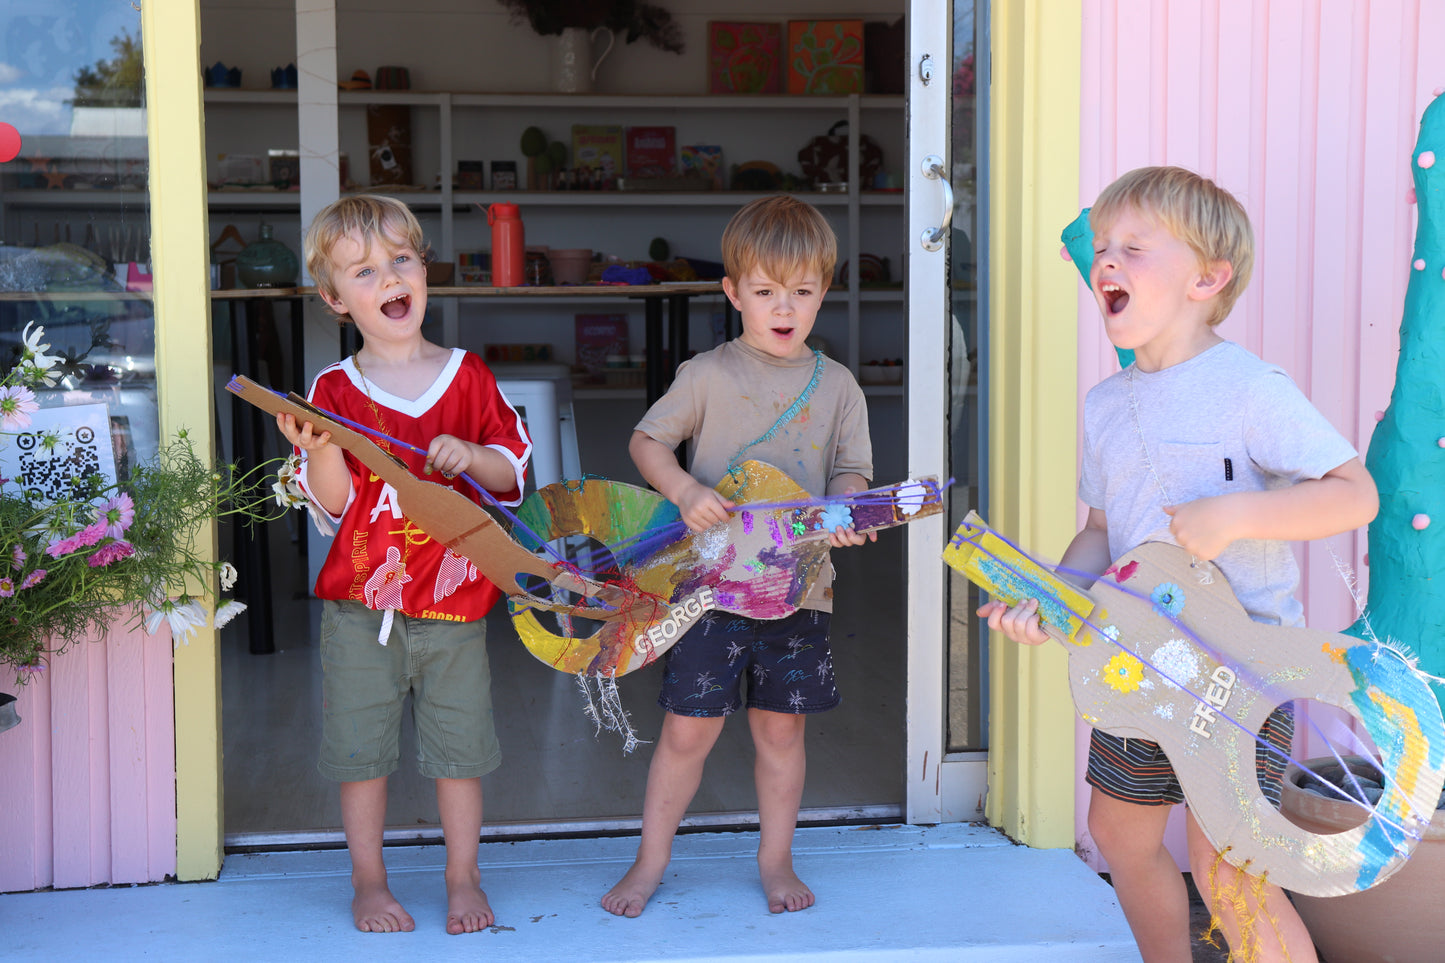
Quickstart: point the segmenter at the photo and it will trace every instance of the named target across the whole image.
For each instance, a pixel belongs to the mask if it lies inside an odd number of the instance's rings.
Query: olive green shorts
[[[320,645],[322,663],[323,727],[319,767],[321,775],[340,781],[363,781],[387,775],[398,767],[402,711],[409,693],[418,746],[418,772],[429,778],[477,778],[499,766],[501,753],[493,721],[484,619],[466,623],[395,615],[387,646],[377,642],[383,614],[354,601],[326,601],[323,606]]]

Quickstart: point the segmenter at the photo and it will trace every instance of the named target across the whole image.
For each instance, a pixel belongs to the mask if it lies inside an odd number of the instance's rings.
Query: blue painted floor
[[[614,918],[597,901],[631,864],[636,837],[488,842],[481,846],[482,879],[498,923],[481,934],[446,936],[441,849],[435,846],[388,848],[392,890],[418,922],[414,933],[362,935],[351,926],[348,858],[343,850],[228,856],[219,881],[0,895],[0,958],[17,961],[128,960],[367,961],[371,960],[614,961],[964,961],[1091,961],[1115,963],[1140,959],[1111,888],[1069,851],[1027,849],[986,827],[955,825],[806,828],[797,831],[794,866],[818,897],[814,908],[795,914],[769,914],[756,879],[756,833],[698,833],[679,837],[664,883],[641,918]]]

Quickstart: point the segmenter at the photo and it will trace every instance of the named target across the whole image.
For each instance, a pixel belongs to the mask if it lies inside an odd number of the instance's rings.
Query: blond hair
[[[375,194],[359,194],[341,198],[329,204],[315,216],[305,235],[304,252],[307,270],[320,292],[331,298],[336,298],[336,290],[332,275],[332,252],[336,244],[348,235],[357,234],[363,247],[363,254],[369,254],[372,242],[381,241],[394,246],[410,247],[425,261],[429,259],[421,225],[406,204],[396,198]]]
[[[792,196],[779,194],[758,199],[746,205],[732,217],[722,236],[722,253],[725,273],[735,281],[757,268],[776,281],[788,281],[815,270],[826,285],[831,282],[837,257],[837,239],[830,225],[813,206]]]
[[[1254,261],[1254,239],[1248,215],[1235,197],[1209,179],[1183,168],[1162,166],[1135,169],[1119,177],[1101,192],[1089,214],[1090,227],[1096,232],[1109,225],[1128,207],[1152,218],[1192,248],[1206,271],[1211,262],[1226,261],[1232,266],[1232,276],[1217,295],[1209,324],[1216,325],[1225,319],[1250,280]]]

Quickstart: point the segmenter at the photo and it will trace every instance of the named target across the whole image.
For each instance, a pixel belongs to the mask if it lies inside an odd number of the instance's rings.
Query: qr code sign
[[[27,495],[49,501],[71,496],[75,483],[99,474],[106,484],[115,484],[115,469],[107,409],[105,405],[88,404],[55,408],[44,408],[34,414],[30,425],[11,436],[13,443],[0,446],[0,477],[10,478],[21,484]]]
[[[71,494],[76,483],[100,472],[100,460],[96,445],[96,432],[87,425],[71,429],[45,433],[25,432],[14,439],[19,450],[19,477],[29,495],[47,500],[63,499]]]

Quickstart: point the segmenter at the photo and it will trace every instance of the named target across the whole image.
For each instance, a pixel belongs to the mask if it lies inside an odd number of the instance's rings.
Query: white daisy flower
[[[219,574],[222,591],[230,591],[236,583],[238,576],[238,570],[229,562],[222,562],[219,569]]]
[[[227,600],[217,608],[214,615],[214,624],[217,629],[223,628],[238,615],[246,610],[247,604],[234,600]]]
[[[167,599],[147,616],[145,624],[148,633],[154,634],[163,620],[169,623],[176,648],[187,642],[197,628],[205,626],[207,622],[207,614],[199,602],[186,597],[184,600]]]

